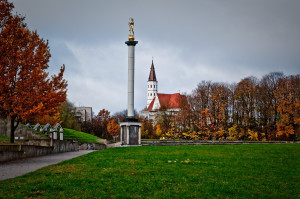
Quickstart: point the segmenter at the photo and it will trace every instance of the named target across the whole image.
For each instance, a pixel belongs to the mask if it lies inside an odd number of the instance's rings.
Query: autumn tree
[[[180,96],[179,106],[180,110],[175,116],[175,122],[176,122],[179,129],[182,130],[186,128],[191,126],[192,120],[191,109],[187,100],[187,94],[185,94]]]
[[[294,75],[296,76],[291,76],[286,78],[282,78],[279,80],[279,84],[278,88],[275,92],[275,97],[277,101],[278,105],[277,110],[280,115],[279,122],[278,120],[277,127],[277,135],[286,137],[288,139],[295,134],[295,130],[300,123],[299,105],[300,101],[299,102],[299,97],[300,89],[299,91],[300,79],[300,75]]]
[[[204,110],[209,109],[210,105],[210,100],[211,88],[212,84],[211,81],[202,81],[202,82],[198,84],[196,89],[194,90],[193,91],[191,97],[187,98],[189,99],[189,103],[193,114],[192,118],[195,123],[196,127],[197,126],[200,124],[207,124],[207,114],[205,115],[202,114]]]
[[[155,131],[155,127],[153,123],[153,120],[149,120],[148,118],[140,118],[141,124],[142,122],[141,129],[141,135],[143,139],[150,139],[159,138],[159,136],[157,136]]]
[[[108,133],[107,128],[109,122],[111,118],[109,110],[103,109],[99,111],[99,112],[92,120],[92,122],[88,123],[87,122],[85,126],[82,125],[82,131],[88,133],[90,133],[102,138],[111,139],[111,135]],[[88,129],[89,131],[89,132],[87,131]]]
[[[211,120],[213,124],[219,128],[223,128],[226,129],[227,127],[227,123],[229,118],[228,111],[228,104],[230,92],[228,88],[225,84],[215,83],[213,86],[211,96],[211,104],[212,116]]]
[[[257,99],[258,122],[259,130],[260,131],[264,133],[267,139],[273,139],[275,138],[276,130],[276,125],[278,121],[279,116],[278,111],[278,105],[277,100],[275,96],[275,92],[278,88],[279,84],[279,79],[284,78],[284,77],[283,73],[275,72],[273,72],[263,76],[259,83],[259,85]]]
[[[171,122],[173,121],[172,119],[174,116],[168,112],[168,107],[164,105],[162,105],[159,110],[160,113],[158,117],[157,123],[161,125],[160,126],[163,132],[168,132],[172,125],[172,124],[174,125],[175,124]]]
[[[108,123],[107,125],[107,129],[108,133],[112,136],[117,136],[115,135],[119,134],[120,130],[120,126],[115,120],[111,118]]]
[[[235,95],[236,104],[237,112],[240,115],[236,118],[238,118],[238,123],[244,128],[245,132],[247,128],[252,128],[256,126],[256,122],[255,111],[256,105],[257,85],[257,81],[255,77],[248,77],[243,79],[238,83],[238,84],[236,88]]]
[[[65,66],[61,67],[59,74],[50,77],[47,72],[50,54],[48,42],[40,38],[36,31],[30,31],[24,22],[24,17],[12,14],[13,4],[5,0],[1,0],[0,3],[0,85],[0,114],[5,117],[11,119],[11,142],[14,143],[14,134],[15,130],[21,121],[32,118],[37,115],[44,115],[56,113],[60,104],[66,100],[66,90],[67,84],[63,77]]]

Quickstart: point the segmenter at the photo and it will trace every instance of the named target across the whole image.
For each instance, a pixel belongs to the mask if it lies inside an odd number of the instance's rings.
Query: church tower
[[[150,73],[148,81],[148,85],[147,100],[147,108],[148,108],[153,99],[157,96],[157,82],[158,84],[156,77],[153,61],[152,59],[152,64],[151,66]]]

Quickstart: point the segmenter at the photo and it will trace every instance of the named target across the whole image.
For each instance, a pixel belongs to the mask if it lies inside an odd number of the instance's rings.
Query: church
[[[168,114],[177,114],[180,110],[183,105],[187,105],[188,104],[186,96],[179,93],[170,94],[158,93],[158,82],[156,76],[153,60],[152,59],[152,63],[148,80],[147,101],[147,106],[144,110],[140,111],[140,116],[144,118],[147,118],[153,120],[159,114],[159,110],[163,107],[164,107]]]

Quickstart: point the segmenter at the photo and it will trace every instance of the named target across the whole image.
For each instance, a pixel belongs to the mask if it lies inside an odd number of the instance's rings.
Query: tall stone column
[[[140,133],[141,123],[135,118],[134,113],[134,80],[135,58],[135,47],[138,42],[139,41],[134,41],[134,33],[133,28],[134,22],[132,18],[131,17],[129,24],[130,29],[129,30],[130,34],[129,35],[129,41],[124,42],[127,44],[128,48],[128,112],[127,117],[124,122],[120,123],[121,128],[120,137],[120,141],[123,143],[121,144],[127,146],[130,145],[140,145],[141,143],[141,137]]]
[[[128,112],[127,117],[130,118],[134,118],[134,78],[135,60],[135,45],[139,42],[137,41],[127,41],[124,43],[128,45]]]

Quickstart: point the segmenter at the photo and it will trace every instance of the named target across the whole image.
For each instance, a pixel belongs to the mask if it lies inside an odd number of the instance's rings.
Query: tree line
[[[191,94],[187,95],[189,105],[182,104],[180,113],[172,113],[167,111],[168,107],[161,107],[159,116],[155,122],[143,118],[142,134],[144,138],[160,138],[183,139],[224,140],[297,140],[300,136],[299,127],[300,121],[299,98],[300,74],[287,76],[279,72],[272,72],[259,79],[255,77],[246,77],[237,83],[229,84],[220,82],[204,81],[200,82]]]

